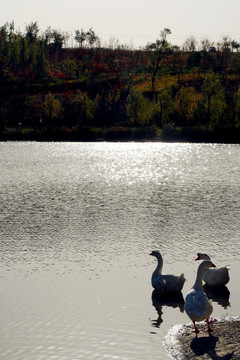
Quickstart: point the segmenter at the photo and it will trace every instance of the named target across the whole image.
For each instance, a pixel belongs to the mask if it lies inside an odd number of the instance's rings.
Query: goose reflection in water
[[[209,299],[217,303],[226,309],[226,308],[230,306],[229,298],[230,296],[230,292],[226,286],[219,287],[215,287],[204,284],[203,287],[204,291]]]
[[[183,314],[184,310],[184,299],[182,293],[182,292],[173,293],[165,294],[166,295],[160,294],[157,290],[153,290],[152,295],[152,304],[155,308],[158,314],[158,319],[156,320],[152,320],[152,326],[156,327],[160,327],[160,326],[163,321],[162,317],[163,313],[162,307],[166,306],[174,308],[180,307],[179,308],[180,310]]]

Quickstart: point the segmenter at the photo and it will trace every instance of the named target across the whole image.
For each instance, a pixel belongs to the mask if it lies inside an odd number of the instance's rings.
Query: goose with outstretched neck
[[[193,321],[195,332],[198,333],[199,331],[195,323],[201,321],[206,320],[208,326],[207,331],[210,332],[212,331],[209,324],[209,317],[212,313],[213,307],[207,296],[204,292],[202,282],[202,277],[205,270],[215,266],[211,261],[205,260],[200,264],[198,268],[196,280],[193,286],[187,295],[185,299],[185,310],[190,319]]]
[[[162,256],[159,251],[152,251],[149,255],[156,257],[157,261],[158,261],[157,266],[155,270],[152,275],[151,282],[154,289],[155,289],[160,293],[164,294],[177,292],[181,292],[182,289],[185,281],[186,280],[183,273],[179,276],[174,275],[170,274],[163,275],[162,272],[163,264],[163,260]]]
[[[226,285],[229,281],[230,279],[229,272],[229,268],[225,266],[226,267],[221,267],[212,269],[208,269],[204,271],[203,276],[203,280],[207,285],[211,286],[222,287]],[[194,260],[211,260],[211,258],[206,254],[201,253],[197,253],[197,258]]]

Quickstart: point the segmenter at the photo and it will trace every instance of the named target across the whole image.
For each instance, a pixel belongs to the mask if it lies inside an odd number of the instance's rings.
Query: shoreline
[[[207,323],[203,322],[198,323],[198,327],[201,331],[197,336],[193,331],[193,327],[192,323],[181,325],[175,325],[170,329],[164,339],[163,345],[166,350],[174,360],[193,360],[197,358],[202,360],[213,359],[221,359],[228,360],[226,359],[239,360],[240,358],[240,316],[232,316],[219,319],[215,319],[211,326],[213,328],[213,332],[209,334],[205,331]]]
[[[18,128],[0,129],[0,141],[25,141],[48,142],[148,142],[195,143],[213,143],[236,144],[240,144],[240,128],[233,132],[233,130],[227,128],[217,129],[214,131],[198,128],[183,127],[178,129],[169,129],[169,128],[157,130],[161,133],[158,134],[156,128],[152,127],[132,128],[130,127],[117,126],[105,129],[103,128],[93,128],[79,129],[63,127],[47,128],[48,127],[32,128]]]
[[[219,140],[211,141],[207,140],[181,139],[176,139],[170,138],[166,139],[160,138],[132,139],[134,138],[124,139],[84,139],[77,140],[75,139],[67,139],[69,138],[64,139],[58,138],[53,139],[48,139],[42,138],[44,139],[28,138],[0,138],[0,142],[21,142],[52,143],[62,142],[83,143],[99,143],[103,142],[108,143],[131,143],[129,142],[136,143],[177,143],[182,144],[180,143],[203,144],[217,144],[236,145],[240,145],[240,140],[239,142],[233,141],[223,141]]]

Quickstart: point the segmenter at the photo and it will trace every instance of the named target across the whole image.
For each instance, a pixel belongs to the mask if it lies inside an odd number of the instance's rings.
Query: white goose
[[[157,267],[156,268],[152,275],[151,282],[154,289],[163,294],[177,292],[181,292],[182,289],[185,281],[186,280],[183,273],[179,276],[168,274],[170,275],[162,275],[163,260],[161,255],[159,251],[152,251],[149,255],[156,257],[158,261]]]
[[[203,274],[203,279],[205,283],[211,286],[224,286],[228,283],[230,278],[229,275],[229,269],[226,267],[220,267],[222,268],[210,269],[206,270]],[[194,260],[211,260],[211,258],[206,254],[201,253],[197,253],[197,258]]]
[[[199,331],[196,326],[195,322],[206,320],[208,327],[207,332],[213,331],[212,330],[209,325],[209,317],[213,310],[212,304],[209,301],[206,295],[203,290],[202,280],[202,276],[205,270],[215,266],[211,261],[205,260],[200,264],[198,268],[196,280],[192,288],[187,295],[185,299],[185,310],[190,319],[193,321],[195,332],[198,333]]]

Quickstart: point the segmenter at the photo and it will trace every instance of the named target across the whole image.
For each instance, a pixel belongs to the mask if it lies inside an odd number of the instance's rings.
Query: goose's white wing
[[[220,267],[222,268],[218,268],[210,269],[206,270],[203,274],[203,279],[208,285],[215,286],[222,286],[226,285],[229,281],[230,277],[229,276],[229,272],[227,267]]]
[[[160,275],[152,279],[152,284],[154,288],[160,291],[167,292],[179,292],[181,291],[185,281],[184,273],[179,276],[173,275],[168,274],[170,275]]]

